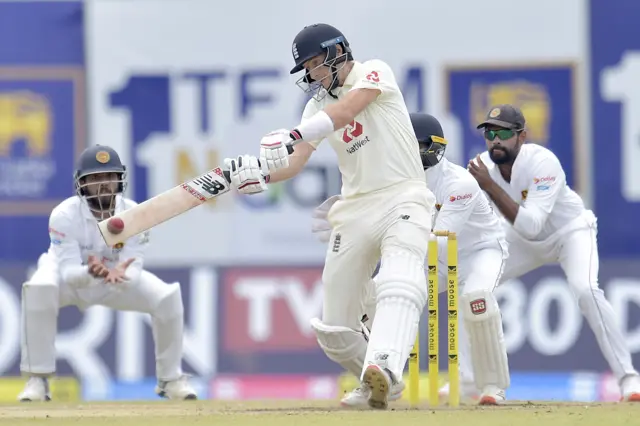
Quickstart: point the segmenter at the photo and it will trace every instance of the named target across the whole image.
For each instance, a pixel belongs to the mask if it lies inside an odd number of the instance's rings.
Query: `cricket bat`
[[[145,201],[112,217],[99,222],[98,227],[107,246],[113,247],[120,243],[124,243],[127,239],[146,231],[172,218],[203,204],[209,200],[229,192],[231,188],[230,171],[217,167]],[[113,234],[108,230],[107,223],[114,218],[121,218],[124,224],[123,230],[118,234]],[[289,154],[293,153],[293,146],[301,140],[286,145]]]

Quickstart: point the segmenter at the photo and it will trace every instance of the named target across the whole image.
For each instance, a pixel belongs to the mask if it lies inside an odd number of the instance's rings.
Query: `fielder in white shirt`
[[[418,141],[427,184],[436,196],[436,208],[433,229],[455,232],[458,238],[458,267],[460,283],[460,307],[462,320],[459,325],[460,339],[460,368],[463,396],[472,397],[480,392],[479,405],[496,405],[505,401],[505,391],[510,383],[507,355],[500,312],[493,290],[497,287],[508,252],[504,232],[486,197],[473,177],[463,168],[448,161],[444,156],[447,144],[441,125],[435,117],[427,114],[412,113],[411,120]],[[313,230],[322,241],[328,241],[331,226],[326,218],[327,209],[341,197],[333,196],[314,211]],[[371,294],[375,294],[378,279],[377,275],[372,281],[369,293],[364,295],[362,310],[370,321],[375,318],[375,303],[371,303]],[[359,406],[366,402],[367,389],[357,388],[342,399],[342,404],[348,406]],[[439,239],[438,244],[440,272],[446,271],[447,239]],[[400,398],[403,387],[397,386],[392,389],[392,400]],[[446,291],[446,280],[442,279],[440,291]],[[440,390],[443,397],[448,393],[448,388]]]
[[[504,222],[510,254],[505,266],[501,282],[518,277],[545,264],[559,263],[564,272],[580,309],[594,333],[600,348],[612,371],[618,379],[623,401],[640,401],[640,379],[632,364],[632,359],[612,307],[599,287],[598,278],[599,261],[596,235],[597,231],[596,218],[593,212],[586,209],[581,198],[567,185],[565,173],[557,157],[549,150],[537,144],[526,144],[525,118],[519,109],[511,105],[498,105],[490,109],[484,122],[477,126],[483,130],[488,150],[468,163],[468,169],[504,217]]]
[[[401,377],[417,332],[418,320],[427,301],[426,283],[423,268],[431,227],[431,217],[435,202],[434,195],[425,184],[418,146],[403,96],[390,67],[381,60],[354,62],[349,44],[340,30],[325,24],[316,24],[304,28],[294,39],[292,51],[296,65],[290,73],[305,72],[298,83],[313,96],[306,105],[301,123],[293,129],[274,132],[262,138],[260,152],[261,170],[255,157],[246,156],[228,161],[233,185],[242,193],[258,192],[266,189],[264,174],[269,173],[271,183],[294,177],[303,167],[322,140],[326,138],[337,155],[342,178],[342,199],[332,206],[329,216],[333,229],[323,273],[324,300],[322,318],[312,320],[319,344],[328,357],[356,375],[370,390],[368,405],[373,408],[386,409],[390,389]],[[377,313],[368,344],[362,339],[359,317],[362,293],[381,257],[383,265],[378,276]],[[293,140],[299,142],[290,158],[286,145]]]
[[[58,313],[61,308],[74,305],[83,310],[96,304],[118,310],[147,313],[151,316],[156,358],[157,394],[168,399],[197,399],[196,393],[191,387],[182,373],[181,364],[183,352],[183,305],[179,283],[167,284],[151,273],[143,269],[144,253],[149,241],[149,234],[145,233],[129,239],[119,246],[107,247],[97,226],[97,222],[137,204],[121,196],[126,186],[126,169],[113,149],[106,146],[92,146],[81,154],[74,178],[77,195],[67,199],[53,209],[49,222],[50,247],[48,251],[39,257],[36,273],[22,286],[22,313],[23,329],[20,369],[29,378],[23,391],[17,398],[21,401],[47,401],[51,399],[48,378],[56,372],[55,343]]]

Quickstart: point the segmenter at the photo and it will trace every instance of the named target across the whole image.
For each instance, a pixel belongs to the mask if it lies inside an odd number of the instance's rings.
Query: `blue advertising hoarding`
[[[445,103],[447,110],[461,122],[463,140],[453,142],[463,144],[462,157],[464,163],[487,149],[481,132],[475,128],[485,117],[493,104],[512,104],[518,106],[525,116],[528,142],[546,146],[557,155],[566,172],[568,184],[579,191],[581,165],[577,160],[578,141],[577,128],[575,83],[576,79],[576,66],[571,63],[551,63],[547,64],[533,63],[516,63],[499,65],[451,66],[445,68],[446,80],[446,92]]]
[[[74,193],[72,176],[76,157],[85,146],[86,106],[83,34],[83,2],[17,2],[0,2],[0,37],[7,42],[0,43],[0,227],[2,234],[0,241],[0,261],[33,260],[48,247],[48,216],[54,206]]]
[[[591,119],[593,146],[593,159],[595,209],[598,216],[600,254],[604,257],[637,257],[640,253],[640,228],[637,224],[640,217],[640,31],[638,24],[640,17],[640,3],[632,0],[590,0],[590,44],[591,92],[592,104]]]

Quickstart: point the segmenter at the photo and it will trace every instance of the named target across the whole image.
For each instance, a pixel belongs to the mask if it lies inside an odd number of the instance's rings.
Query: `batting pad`
[[[493,385],[504,390],[509,387],[510,381],[507,353],[504,339],[501,316],[497,302],[492,292],[487,290],[480,290],[461,295],[460,307],[469,339],[471,358],[476,385],[480,390],[486,386]]]
[[[316,333],[318,343],[329,359],[339,364],[344,368],[359,378],[362,372],[367,346],[367,342],[363,333],[346,327],[326,325],[316,317],[310,320],[312,327]]]
[[[383,254],[380,271],[375,280],[377,284],[377,299],[376,312],[371,331],[365,365],[376,364],[391,371],[398,380],[402,378],[402,374],[417,333],[420,315],[427,301],[426,279],[423,270],[423,259],[408,252],[398,251]]]

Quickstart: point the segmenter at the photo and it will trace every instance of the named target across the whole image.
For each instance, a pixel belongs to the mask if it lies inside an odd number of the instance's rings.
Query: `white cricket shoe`
[[[346,394],[341,400],[341,405],[345,407],[363,407],[368,406],[368,402],[371,391],[364,383],[363,385]],[[400,382],[391,385],[388,401],[394,401],[398,400],[402,397],[402,393],[405,388],[404,382]]]
[[[18,395],[18,401],[24,402],[41,401],[51,401],[51,398],[49,386],[48,379],[43,377],[37,377],[32,376],[28,380],[23,391]]]
[[[195,391],[188,382],[188,376],[185,375],[176,380],[170,381],[163,381],[159,382],[155,389],[156,394],[162,397],[173,400],[197,400],[197,395]]]
[[[493,385],[489,385],[484,388],[479,400],[478,405],[493,406],[500,405],[504,403],[506,399],[506,395],[505,390],[501,389]]]
[[[469,404],[473,404],[477,403],[480,398],[479,393],[474,384],[461,383],[460,388],[460,399],[462,403]],[[441,404],[446,404],[449,400],[450,387],[448,382],[439,389],[439,399]]]
[[[621,392],[622,394],[621,401],[626,402],[640,402],[640,376],[636,375],[630,375],[623,378],[621,385]]]
[[[390,372],[386,369],[376,364],[372,364],[366,367],[363,378],[363,381],[370,391],[367,403],[368,402],[369,407],[383,410],[388,408],[388,400],[390,392],[390,389],[394,382]]]

